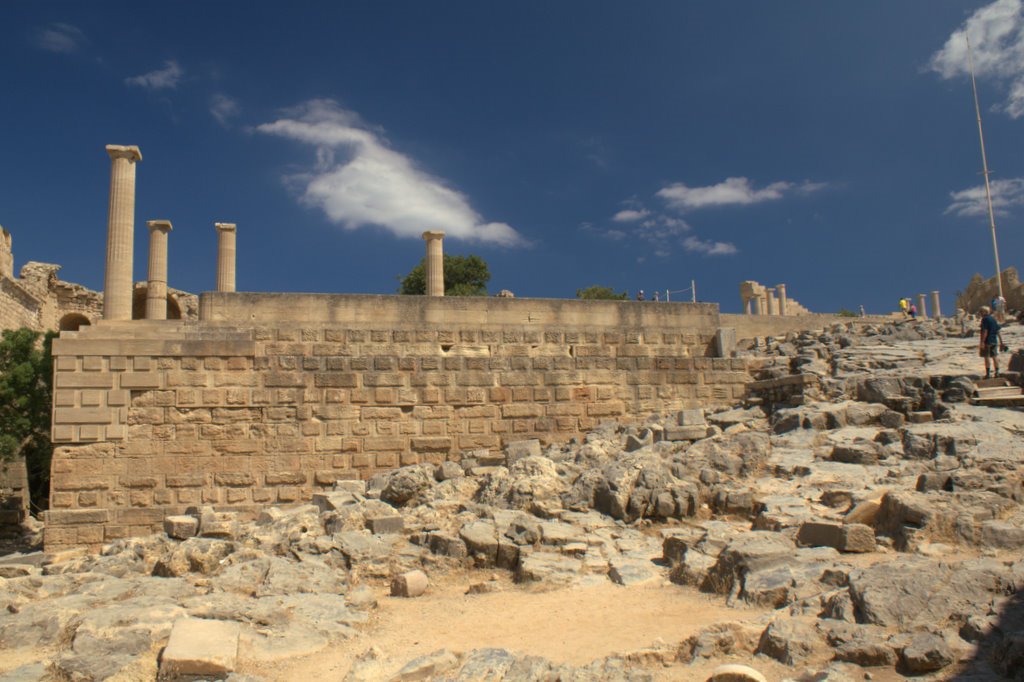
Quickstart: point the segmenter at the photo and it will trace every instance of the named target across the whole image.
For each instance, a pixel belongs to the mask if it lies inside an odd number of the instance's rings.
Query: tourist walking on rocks
[[[899,307],[905,318],[908,313],[908,299],[902,297],[899,301]]]
[[[1000,326],[988,306],[982,306],[978,312],[981,316],[979,354],[984,358],[985,368],[985,378],[989,378],[991,374],[990,364],[994,369],[995,376],[999,376],[998,354],[1000,347]]]

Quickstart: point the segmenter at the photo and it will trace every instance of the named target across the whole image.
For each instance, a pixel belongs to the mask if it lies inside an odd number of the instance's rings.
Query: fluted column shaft
[[[218,232],[217,272],[216,277],[216,290],[220,292],[234,292],[236,288],[236,224],[216,223],[215,226]]]
[[[932,317],[936,319],[942,318],[941,317],[940,301],[939,290],[931,291]]]
[[[777,284],[775,288],[778,300],[778,315],[785,316],[786,314],[787,301],[786,284]]]
[[[925,294],[921,293],[922,294],[918,294],[918,306],[917,315],[921,318],[927,318],[926,298]]]
[[[766,288],[765,292],[766,300],[766,315],[773,315],[777,314],[776,311],[775,301],[774,290],[773,288]]]
[[[147,293],[146,304],[146,320],[167,320],[167,256],[168,234],[172,229],[171,221],[162,220],[147,221],[147,226],[150,232]]]
[[[106,145],[106,149],[111,159],[111,183],[109,200],[107,245],[104,287],[104,320],[130,320],[132,316],[133,274],[133,245],[136,163],[143,158],[137,146]]]
[[[446,234],[442,231],[425,231],[422,236],[426,243],[426,295],[431,296],[444,296],[445,289],[443,265],[443,238]]]

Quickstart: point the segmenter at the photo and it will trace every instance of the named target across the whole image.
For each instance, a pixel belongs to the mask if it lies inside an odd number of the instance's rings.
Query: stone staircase
[[[1009,407],[1024,406],[1024,391],[1019,385],[1019,375],[1015,372],[1007,372],[1006,375],[985,379],[981,379],[975,382],[976,389],[971,402],[976,405],[995,407]]]

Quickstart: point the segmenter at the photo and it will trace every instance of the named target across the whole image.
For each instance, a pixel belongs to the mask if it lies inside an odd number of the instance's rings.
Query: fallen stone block
[[[420,596],[424,594],[429,584],[429,580],[424,572],[419,570],[414,570],[402,574],[395,577],[391,583],[391,596],[411,598]]]
[[[466,543],[460,538],[439,532],[429,534],[427,545],[433,554],[459,559],[463,559],[468,557],[468,551]]]
[[[536,439],[527,440],[509,443],[506,448],[506,466],[510,467],[516,462],[527,457],[542,455],[540,440]]]
[[[875,551],[878,547],[873,528],[867,525],[866,524],[845,524],[842,529],[842,533],[841,544],[837,549],[842,552],[851,553],[866,553]]]
[[[334,490],[337,492],[345,492],[361,496],[365,496],[367,488],[367,483],[365,480],[355,479],[343,479],[335,481],[334,486]]]
[[[668,427],[664,430],[664,439],[670,441],[691,441],[703,439],[708,436],[708,427],[704,425]]]
[[[927,423],[933,421],[933,414],[929,411],[917,411],[909,413],[909,423]]]
[[[399,534],[403,532],[404,528],[404,518],[400,515],[389,515],[385,516],[379,516],[371,517],[366,519],[366,526],[374,535],[389,534]]]
[[[843,529],[842,523],[817,521],[803,523],[798,531],[796,539],[798,545],[809,547],[831,547],[839,549],[842,543]]]
[[[164,519],[164,531],[169,537],[183,540],[196,535],[199,527],[199,522],[194,516],[180,515],[169,516]]]
[[[689,426],[706,426],[705,414],[703,409],[691,409],[681,410],[677,416],[677,424],[684,427]]]
[[[239,531],[237,518],[237,514],[233,512],[215,512],[212,507],[203,507],[199,519],[198,536],[205,538],[230,539],[237,537]]]
[[[174,622],[168,643],[161,657],[160,677],[189,676],[222,676],[234,671],[237,657],[240,627],[237,622],[188,618],[184,618]]]
[[[460,463],[446,460],[439,465],[435,471],[435,479],[440,482],[457,478],[465,477],[465,471]]]
[[[357,503],[362,499],[350,491],[337,491],[326,493],[315,493],[312,498],[312,504],[316,506],[321,513],[329,511],[336,511],[350,505]]]

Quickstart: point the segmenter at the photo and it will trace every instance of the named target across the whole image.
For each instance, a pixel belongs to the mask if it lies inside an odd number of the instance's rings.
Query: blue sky
[[[216,222],[237,222],[239,290],[390,293],[423,255],[422,230],[444,229],[446,253],[481,255],[492,266],[491,294],[507,288],[519,296],[568,297],[592,283],[631,291],[680,290],[696,279],[699,298],[737,313],[739,281],[786,282],[790,296],[819,313],[865,305],[869,312],[893,311],[897,297],[940,289],[946,313],[973,273],[994,274],[963,32],[972,38],[994,190],[1002,265],[1024,267],[1024,11],[1021,0],[860,0],[856,2],[654,1],[483,2],[463,0],[351,2],[9,2],[0,5],[3,151],[0,167],[0,223],[14,234],[16,267],[31,259],[64,264],[62,278],[102,289],[109,179],[108,143],[139,145],[144,157],[137,174],[135,278],[145,279],[148,219],[171,219],[169,279],[173,287],[199,292],[214,287]]]

